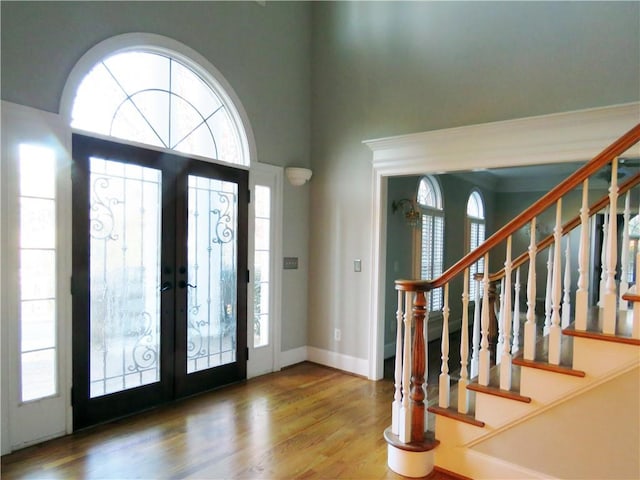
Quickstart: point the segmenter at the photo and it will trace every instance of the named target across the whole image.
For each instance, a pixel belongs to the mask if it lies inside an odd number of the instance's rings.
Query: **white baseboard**
[[[368,373],[368,363],[367,359],[363,359],[314,347],[304,346],[281,352],[280,357],[282,368],[302,362],[306,360],[350,373],[362,376],[367,377]]]
[[[307,349],[309,355],[307,360],[323,365],[366,377],[368,377],[368,363],[367,359],[363,359],[318,348],[308,346]]]
[[[280,352],[280,358],[281,368],[296,364],[308,360],[308,355],[307,348],[307,346],[300,347]]]

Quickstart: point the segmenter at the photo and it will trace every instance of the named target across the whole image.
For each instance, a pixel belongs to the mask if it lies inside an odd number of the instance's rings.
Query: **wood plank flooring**
[[[389,469],[386,464],[387,446],[381,435],[390,422],[393,384],[386,380],[374,382],[311,363],[303,363],[281,371],[134,416],[2,456],[1,471],[3,479],[99,479],[215,479],[222,478],[255,479],[403,479]],[[428,479],[449,480],[457,478],[435,470]]]

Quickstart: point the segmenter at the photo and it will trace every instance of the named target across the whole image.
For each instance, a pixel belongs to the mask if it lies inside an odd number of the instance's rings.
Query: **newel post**
[[[415,333],[413,337],[412,360],[412,369],[410,399],[411,411],[411,442],[421,442],[424,438],[424,417],[425,407],[424,403],[425,395],[423,387],[426,361],[425,346],[423,331],[424,331],[424,321],[427,313],[425,292],[418,290],[415,294],[415,299],[413,307],[413,316],[415,328]]]

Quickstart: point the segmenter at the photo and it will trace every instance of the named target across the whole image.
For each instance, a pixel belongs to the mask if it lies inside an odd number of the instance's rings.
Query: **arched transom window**
[[[434,279],[441,275],[443,271],[444,249],[444,214],[441,190],[436,177],[426,176],[420,179],[417,194],[417,202],[422,212],[421,225],[421,247],[420,270],[422,279]],[[439,311],[443,308],[442,293],[442,287],[431,292],[428,300],[430,311]]]
[[[237,119],[234,108],[223,91],[184,63],[166,54],[143,51],[126,51],[111,55],[98,62],[84,78],[77,91],[72,110],[72,127],[103,135],[141,143],[238,165],[248,165],[249,160],[244,147],[244,132]]]
[[[473,190],[469,196],[467,204],[466,216],[467,222],[466,228],[468,233],[467,238],[467,252],[472,251],[485,241],[485,214],[484,203],[480,194],[477,190]],[[469,291],[470,299],[473,300],[476,294],[476,287],[477,283],[474,279],[474,274],[484,271],[484,259],[482,258],[470,266],[469,277]]]

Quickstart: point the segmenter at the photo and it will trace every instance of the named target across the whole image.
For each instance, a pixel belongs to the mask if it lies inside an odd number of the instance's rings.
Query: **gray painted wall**
[[[371,152],[361,142],[367,139],[636,101],[640,98],[640,7],[637,3],[613,2],[320,2],[313,5],[312,60],[312,130],[311,153],[314,176],[311,186],[311,249],[309,315],[309,344],[363,358],[368,356],[372,283],[370,277],[371,239],[368,234],[371,223],[372,185]],[[363,274],[353,274],[350,262],[355,258],[364,259]],[[342,342],[337,345],[332,341],[333,327],[342,328]]]
[[[268,2],[264,7],[255,2],[30,2],[1,2],[1,22],[2,99],[52,112],[58,112],[60,97],[68,75],[75,64],[86,51],[104,39],[123,33],[140,32],[160,34],[182,42],[204,56],[220,71],[236,92],[246,111],[254,133],[259,161],[280,166],[309,166],[310,118],[310,32],[311,10],[309,4]],[[284,255],[300,257],[300,270],[284,272],[283,290],[286,301],[283,309],[282,350],[307,345],[307,289],[309,189],[286,186],[284,193]]]
[[[300,256],[301,270],[284,274],[283,351],[305,344],[367,359],[370,318],[371,284],[371,153],[361,142],[366,139],[635,101],[640,100],[640,5],[630,2],[357,2],[268,2],[265,7],[255,2],[1,2],[2,99],[55,112],[68,74],[84,52],[100,41],[117,34],[141,31],[167,35],[198,51],[221,71],[241,100],[254,130],[259,161],[284,166],[293,164],[313,167],[314,175],[309,187],[294,189],[285,185],[284,212],[284,256]],[[362,259],[362,273],[353,272],[353,259]],[[333,341],[333,327],[342,329],[342,342]]]

